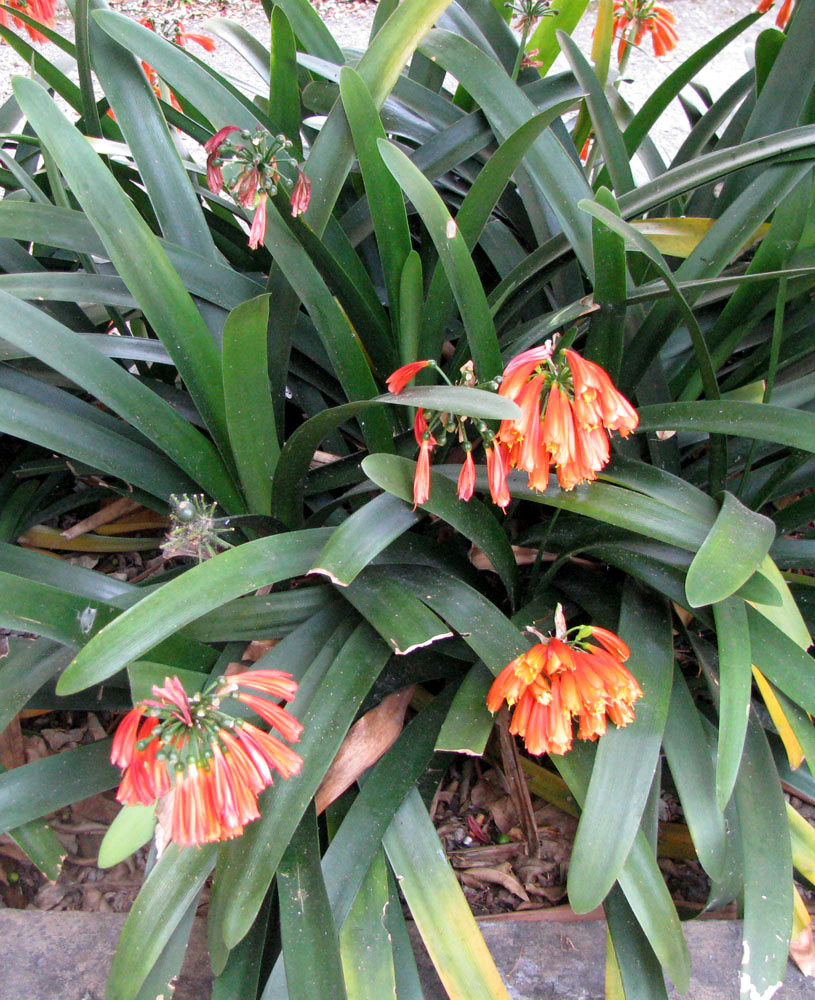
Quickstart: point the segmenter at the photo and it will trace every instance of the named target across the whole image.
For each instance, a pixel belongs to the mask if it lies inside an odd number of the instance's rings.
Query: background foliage
[[[671,99],[754,15],[704,45],[633,114],[559,27],[579,18],[584,4],[563,2],[563,21],[542,21],[543,70],[523,69],[504,12],[485,0],[381,0],[366,52],[343,52],[306,0],[263,1],[273,26],[270,50],[224,19],[210,24],[257,72],[254,92],[241,91],[187,51],[94,0],[76,2],[77,43],[45,32],[79,68],[79,86],[38,54],[39,81],[19,78],[1,111],[0,425],[7,462],[0,484],[0,625],[21,632],[0,664],[0,728],[26,706],[70,703],[123,709],[168,671],[192,689],[231,661],[248,638],[280,637],[260,665],[291,671],[302,685],[292,709],[305,725],[302,775],[263,793],[263,815],[238,842],[161,853],[126,923],[108,987],[109,1000],[151,997],[179,970],[199,890],[214,872],[208,927],[216,997],[420,997],[396,887],[400,889],[451,997],[506,996],[427,817],[429,781],[449,751],[482,752],[493,724],[483,700],[493,675],[527,646],[523,625],[550,627],[554,607],[618,632],[633,650],[630,665],[645,691],[634,724],[551,760],[582,809],[569,876],[569,899],[579,913],[604,903],[626,998],[667,996],[663,972],[684,991],[690,966],[678,918],[655,861],[654,836],[661,783],[676,788],[699,859],[712,882],[710,908],[737,900],[745,921],[744,991],[762,994],[783,977],[791,933],[806,923],[792,885],[792,865],[811,876],[815,831],[786,805],[780,783],[813,795],[815,693],[809,648],[813,614],[814,322],[815,2],[798,0],[787,35],[766,31],[740,84],[694,113],[682,149],[667,163],[648,133]],[[421,385],[397,407],[382,393],[385,377],[403,362],[433,357],[453,373],[470,358],[484,380],[516,354],[562,330],[636,402],[642,422],[594,484],[535,494],[514,474],[507,517],[485,499],[459,504],[444,457],[434,469],[430,503],[411,510],[414,448],[408,405],[433,405],[435,388]],[[48,521],[118,494],[166,515],[171,494],[204,493],[228,519],[234,548],[136,587],[17,544],[24,533],[48,550]],[[289,135],[313,184],[308,214],[294,220],[284,196],[269,205],[265,247],[248,251],[244,210],[207,189],[197,146],[227,124]],[[118,782],[104,741],[0,774],[1,822],[46,873],[58,869],[58,847],[43,815]],[[419,680],[433,697],[321,828],[312,798],[358,712]],[[151,815],[120,824],[112,854],[128,853],[153,835]],[[581,106],[596,140],[587,169],[568,132]],[[181,108],[157,99],[139,63],[153,65]],[[466,557],[471,543],[487,553],[496,573],[476,573]],[[534,565],[517,567],[513,544],[538,550]],[[572,70],[546,72],[559,45]],[[28,42],[3,26],[0,34],[30,57]],[[118,552],[147,543],[116,538]],[[335,460],[313,465],[318,448]],[[461,389],[461,413],[475,402]]]

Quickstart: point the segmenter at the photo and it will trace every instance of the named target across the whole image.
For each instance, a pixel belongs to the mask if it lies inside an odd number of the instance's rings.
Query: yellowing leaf
[[[631,225],[650,240],[661,253],[671,256],[686,258],[692,253],[717,221],[709,218],[687,217],[653,218],[631,221]],[[769,224],[765,223],[758,227],[741,248],[739,255],[765,236],[769,228]]]

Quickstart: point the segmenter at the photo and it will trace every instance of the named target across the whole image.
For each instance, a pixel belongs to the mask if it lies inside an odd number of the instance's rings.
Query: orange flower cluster
[[[784,0],[778,11],[776,19],[776,25],[783,30],[788,24],[792,11],[794,0]],[[763,13],[770,9],[775,0],[761,0],[757,8],[758,12]]]
[[[528,751],[536,756],[545,753],[564,754],[571,749],[573,740],[573,718],[579,720],[578,738],[593,741],[606,732],[608,718],[617,726],[625,726],[635,718],[633,703],[644,694],[637,681],[623,663],[629,656],[628,646],[612,632],[595,626],[580,626],[570,641],[565,633],[560,637],[544,637],[527,652],[510,662],[494,680],[487,697],[487,706],[493,714],[505,702],[515,707],[510,724],[510,732],[521,737]],[[595,639],[600,645],[591,644],[590,639]]]
[[[654,54],[658,57],[664,56],[675,48],[679,39],[675,26],[675,19],[673,13],[665,7],[656,4],[651,0],[614,0],[614,37],[619,36],[618,61],[622,61],[631,40],[629,28],[633,24],[633,45],[638,46],[648,31],[651,35]]]
[[[46,27],[53,29],[55,25],[55,18],[56,0],[6,0],[7,5],[13,9],[21,12],[38,21]],[[0,24],[10,28],[12,20],[17,29],[24,27],[32,40],[39,44],[45,44],[48,40],[41,32],[4,10],[0,10]]]
[[[639,418],[633,407],[615,387],[603,368],[567,348],[561,353],[566,361],[555,364],[553,343],[528,350],[510,361],[501,379],[488,385],[501,395],[517,403],[522,413],[518,419],[502,421],[495,435],[480,421],[479,427],[485,446],[488,485],[493,502],[504,509],[511,501],[506,481],[510,469],[517,468],[528,472],[530,489],[546,491],[551,467],[555,468],[561,489],[570,490],[582,482],[594,480],[610,458],[609,432],[616,430],[626,437],[638,426]],[[423,408],[418,410],[414,422],[414,435],[420,450],[414,480],[414,505],[426,503],[430,494],[430,456],[439,442]],[[465,417],[444,415],[445,420],[434,414],[433,421],[443,424],[442,431],[456,430],[466,456],[458,480],[458,496],[467,502],[474,493],[476,477],[471,445],[464,430]],[[401,366],[387,380],[388,390],[398,395],[418,372],[434,363],[426,359]]]
[[[549,344],[522,353],[508,364],[498,393],[516,402],[521,410],[521,419],[502,422],[495,439],[497,447],[506,450],[506,466],[528,472],[530,488],[544,492],[548,485],[550,466],[555,467],[561,489],[570,490],[582,482],[594,480],[610,458],[608,431],[618,430],[625,437],[637,427],[639,418],[632,406],[614,386],[604,369],[569,349],[563,351],[567,364],[554,365]]]
[[[139,703],[122,720],[113,739],[111,761],[125,771],[116,798],[124,804],[150,804],[165,796],[169,817],[169,840],[184,847],[235,838],[242,833],[246,824],[258,818],[257,796],[272,782],[275,770],[285,779],[300,772],[302,758],[278,738],[249,723],[220,711],[221,701],[232,698],[244,704],[291,742],[298,741],[304,726],[271,698],[292,700],[298,685],[290,675],[279,671],[258,669],[221,678],[206,691],[189,697],[177,677],[166,677],[163,686],[152,686],[152,698]]]
[[[189,42],[195,42],[209,52],[215,51],[216,42],[210,37],[195,33],[186,32],[181,21],[173,18],[168,19],[158,22],[153,17],[145,17],[139,23],[183,48]],[[156,70],[146,62],[142,61],[142,67],[153,90],[157,97],[161,97],[160,81]],[[175,95],[170,90],[169,95],[171,104],[175,109],[180,111],[181,107]]]

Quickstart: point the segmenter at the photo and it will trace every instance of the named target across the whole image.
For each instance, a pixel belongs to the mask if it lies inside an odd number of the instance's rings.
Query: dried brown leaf
[[[815,977],[815,936],[812,922],[790,942],[790,956],[804,975],[808,977]]]
[[[355,782],[360,775],[377,761],[392,745],[402,731],[405,715],[415,688],[411,686],[388,696],[377,706],[358,719],[350,729],[317,791],[316,804],[318,815]]]
[[[525,902],[529,902],[529,897],[526,891],[519,881],[513,875],[506,871],[498,868],[485,868],[480,867],[463,870],[459,872],[460,878],[467,884],[475,888],[479,887],[484,883],[498,884]]]

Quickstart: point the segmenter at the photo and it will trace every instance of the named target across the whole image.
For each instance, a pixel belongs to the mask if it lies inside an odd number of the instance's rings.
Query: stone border
[[[21,911],[0,909],[0,997],[18,1000],[104,1000],[104,986],[116,942],[127,915],[66,912]],[[553,921],[490,920],[481,923],[482,931],[513,1000],[604,1000],[605,922],[601,920]],[[688,996],[694,1000],[738,1000],[738,958],[741,953],[741,924],[737,921],[697,920],[683,924],[691,954],[693,975]],[[185,964],[174,995],[175,1000],[209,1000],[211,986],[204,919],[195,922]],[[774,995],[775,1000],[812,1000],[815,993],[812,980],[806,978],[790,962],[785,985]],[[426,1000],[448,1000],[420,943],[417,952]],[[415,945],[420,941],[414,927],[410,930]],[[671,1000],[678,1000],[680,994],[670,991]]]

